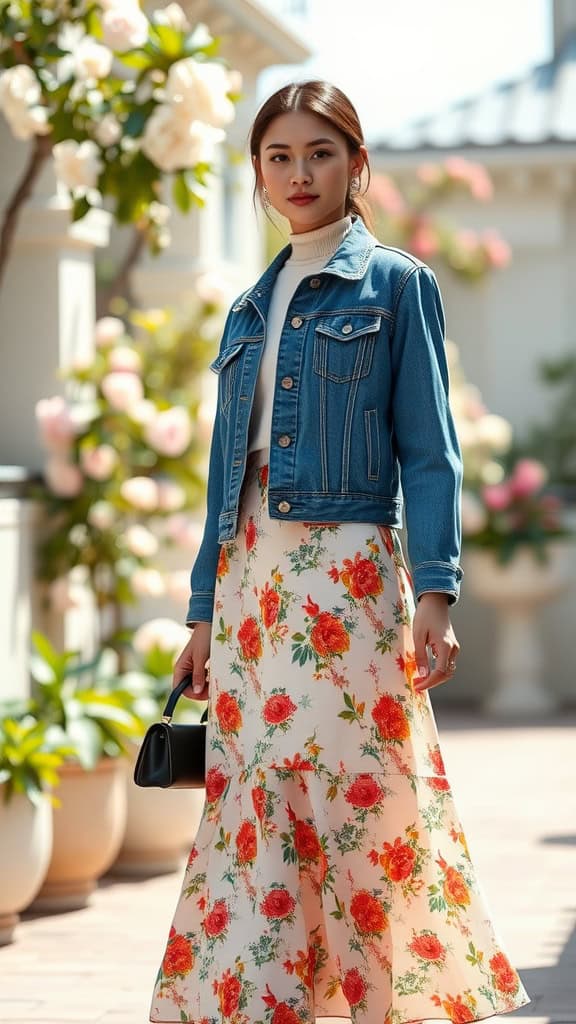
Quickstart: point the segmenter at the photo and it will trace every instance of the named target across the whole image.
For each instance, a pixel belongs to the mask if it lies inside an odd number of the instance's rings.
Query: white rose
[[[156,647],[168,652],[179,652],[188,642],[190,634],[187,628],[174,620],[166,618],[158,618],[149,621],[138,628],[133,634],[132,643],[137,653],[144,655]]]
[[[130,575],[130,582],[133,592],[139,596],[159,597],[164,595],[166,591],[164,579],[161,573],[157,569],[139,567]]]
[[[154,511],[158,508],[159,502],[159,494],[157,482],[149,477],[141,476],[136,476],[125,480],[122,484],[120,489],[121,497],[135,508],[142,511]]]
[[[113,60],[113,55],[109,48],[97,42],[90,36],[86,35],[82,39],[74,51],[74,64],[76,76],[84,80],[93,78],[98,79],[105,78],[110,72]]]
[[[191,27],[187,17],[181,6],[177,2],[172,2],[162,9],[155,11],[153,15],[154,23],[168,26],[182,32],[189,32]]]
[[[90,508],[87,515],[88,523],[96,529],[101,530],[110,529],[114,523],[116,514],[113,506],[109,503],[101,500],[94,503]]]
[[[165,104],[159,104],[148,119],[142,140],[142,150],[152,163],[167,173],[181,169],[194,167],[198,162],[211,162],[213,155],[213,146],[225,138],[224,131],[198,121],[189,121],[172,107]]]
[[[167,103],[183,110],[191,121],[198,120],[215,127],[220,127],[231,122],[234,118],[235,112],[234,104],[226,95],[230,88],[227,68],[222,65],[212,62],[200,63],[192,58],[186,58],[172,64],[168,72],[165,91]]]
[[[158,551],[158,542],[155,536],[146,528],[137,524],[135,524],[127,528],[124,534],[124,539],[126,546],[132,555],[143,558],[152,557]]]
[[[141,358],[138,352],[127,345],[119,345],[111,350],[108,360],[108,364],[111,370],[138,373],[141,371],[142,365]]]
[[[80,189],[84,190],[96,188],[102,166],[97,145],[89,140],[79,143],[74,140],[66,140],[54,145],[53,150],[56,176],[61,183],[71,189]]]
[[[143,46],[148,37],[149,24],[145,15],[136,3],[125,0],[109,5],[102,18],[102,25],[104,42],[112,50],[123,52],[135,48]]]
[[[17,65],[5,71],[0,77],[0,109],[4,114],[14,135],[19,139],[26,140],[35,135],[47,134],[52,128],[48,123],[48,110],[38,104],[41,98],[41,89],[32,69],[26,65]]]
[[[94,340],[97,348],[108,348],[126,334],[126,330],[123,321],[117,317],[108,316],[100,318],[96,323],[94,330]]]
[[[122,130],[119,121],[112,113],[107,113],[100,121],[94,133],[97,142],[104,148],[115,144],[121,138]]]

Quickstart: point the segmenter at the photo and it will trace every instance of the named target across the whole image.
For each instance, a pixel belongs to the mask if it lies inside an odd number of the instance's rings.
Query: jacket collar
[[[329,273],[344,279],[353,280],[361,279],[365,273],[372,253],[379,241],[368,230],[359,216],[354,216],[350,230],[320,273]],[[276,256],[255,284],[245,292],[233,307],[234,311],[243,308],[246,302],[250,301],[265,319],[267,313],[271,292],[278,274],[292,252],[292,244],[287,244]]]

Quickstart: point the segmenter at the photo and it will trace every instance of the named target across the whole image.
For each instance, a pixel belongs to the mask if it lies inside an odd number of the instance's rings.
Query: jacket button
[[[302,318],[298,316],[294,316],[291,320],[291,326],[295,328],[297,328],[301,327],[303,322]]]
[[[352,325],[348,323],[343,325],[342,329],[342,333],[345,334],[349,334],[353,329]]]
[[[278,510],[284,513],[285,512],[289,512],[291,508],[291,506],[289,502],[285,501],[281,501],[278,505]]]
[[[291,443],[291,439],[289,435],[280,435],[278,439],[278,444],[282,447],[288,447]]]
[[[281,380],[281,384],[282,388],[287,389],[291,389],[293,386],[293,377],[287,376]]]
[[[315,289],[319,287],[320,287],[321,281],[319,278],[311,278],[309,284],[311,288]]]

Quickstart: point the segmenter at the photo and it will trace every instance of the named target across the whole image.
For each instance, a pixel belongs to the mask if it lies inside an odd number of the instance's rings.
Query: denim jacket
[[[405,503],[408,554],[416,599],[425,591],[445,592],[451,605],[458,600],[460,583],[462,457],[448,401],[449,379],[445,351],[445,322],[441,298],[433,271],[412,255],[380,243],[357,216],[346,236],[320,273],[303,278],[291,298],[280,337],[275,380],[269,454],[268,513],[272,519],[337,522],[361,521],[400,527]],[[217,407],[210,448],[206,519],[202,541],[192,569],[188,623],[211,620],[220,544],[236,537],[240,494],[246,466],[249,424],[273,284],[292,248],[289,244],[281,250],[257,282],[234,301],[228,313],[218,354],[210,366],[218,376]]]

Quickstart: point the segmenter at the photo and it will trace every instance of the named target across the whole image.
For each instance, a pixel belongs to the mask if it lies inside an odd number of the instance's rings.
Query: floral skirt
[[[445,771],[429,694],[413,689],[416,666],[411,625],[415,609],[414,591],[396,530],[368,523],[319,524],[271,519],[267,513],[267,448],[250,454],[242,489],[238,535],[221,545],[212,625],[205,805],[190,853],[151,1002],[150,1021],[212,1024],[313,1024],[316,1017],[341,1016],[362,1024],[405,1024],[433,1020],[471,1022],[519,1008],[530,1000],[501,943],[473,865]]]

